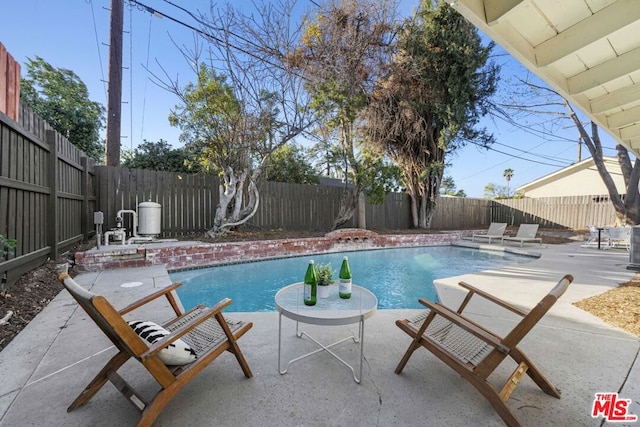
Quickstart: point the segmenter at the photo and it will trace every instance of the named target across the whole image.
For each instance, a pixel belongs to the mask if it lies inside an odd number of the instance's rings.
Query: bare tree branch
[[[255,2],[253,11],[247,14],[229,5],[221,9],[211,7],[208,13],[196,14],[185,9],[199,24],[198,34],[200,38],[194,42],[194,48],[177,47],[200,80],[206,72],[222,86],[209,96],[206,81],[199,81],[202,105],[195,104],[193,95],[196,88],[193,84],[181,85],[177,77],[172,78],[161,65],[163,76],[152,74],[155,83],[175,94],[182,104],[174,113],[174,120],[182,129],[181,139],[203,165],[218,172],[223,180],[219,190],[220,200],[209,235],[214,236],[247,222],[255,213],[260,200],[257,183],[262,179],[264,165],[273,151],[290,141],[310,126],[313,121],[307,93],[304,89],[304,80],[292,70],[285,60],[294,47],[300,32],[300,24],[293,21],[295,1],[284,0],[276,2]],[[227,86],[233,90],[233,99],[224,104],[213,98]],[[179,116],[185,119],[190,116],[199,123],[178,121]],[[209,105],[216,105],[216,110],[207,111]]]

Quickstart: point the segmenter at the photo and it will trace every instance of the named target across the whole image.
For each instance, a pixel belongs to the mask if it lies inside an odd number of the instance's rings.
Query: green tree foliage
[[[336,130],[325,123],[320,123],[307,135],[312,139],[318,141],[308,149],[308,153],[314,164],[315,168],[319,175],[337,178],[344,178],[343,164],[344,154],[340,148],[335,142]]]
[[[522,194],[519,193],[514,195],[511,195],[509,188],[506,186],[497,185],[493,183],[488,183],[484,188],[483,197],[491,199],[506,199],[510,198],[519,199],[523,198]]]
[[[359,180],[362,189],[365,191],[367,204],[383,204],[386,195],[390,192],[399,192],[402,175],[401,170],[383,157],[363,146],[360,152],[358,161],[361,166],[361,172]]]
[[[271,151],[263,147],[270,145],[269,137],[276,112],[269,102],[269,94],[263,93],[264,100],[263,109],[255,115],[244,109],[233,88],[227,81],[225,76],[217,73],[202,62],[198,68],[196,83],[189,83],[178,93],[183,103],[171,110],[169,121],[171,125],[179,127],[181,131],[180,140],[185,143],[185,148],[194,154],[192,166],[196,166],[205,172],[217,174],[221,178],[222,184],[219,189],[220,201],[216,209],[213,226],[207,233],[212,237],[217,237],[233,226],[241,225],[254,215],[257,209],[259,193],[256,184]],[[257,165],[253,162],[257,159]]]
[[[105,112],[104,108],[100,103],[91,101],[86,86],[72,70],[54,67],[37,55],[35,60],[29,58],[26,64],[27,74],[21,81],[21,99],[54,128],[59,133],[66,137],[70,142],[98,162],[102,161],[104,154],[104,142],[100,140],[99,132],[103,127]]]
[[[243,139],[245,126],[250,126],[245,119],[240,104],[235,95],[232,86],[228,84],[225,76],[217,73],[202,63],[198,70],[196,83],[187,83],[182,92],[182,104],[178,105],[172,109],[169,118],[170,125],[181,128],[180,141],[185,143],[185,148],[194,154],[194,163],[206,172],[223,175],[226,168],[241,169],[247,166],[248,158],[254,138],[249,132]]]
[[[506,186],[498,185],[494,183],[489,183],[484,187],[483,196],[489,199],[504,199],[508,198],[508,190]]]
[[[429,228],[437,199],[446,161],[446,156],[469,141],[482,145],[489,145],[494,140],[484,129],[478,127],[479,120],[491,107],[489,100],[496,90],[499,68],[488,61],[493,45],[483,46],[476,29],[444,1],[422,0],[414,17],[406,21],[398,38],[398,50],[387,76],[379,81],[367,111],[367,136],[372,145],[385,152],[403,171],[403,183],[411,197],[414,227]]]
[[[339,148],[343,173],[353,184],[353,192],[345,186],[339,213],[334,222],[334,228],[346,222],[353,216],[363,184],[364,174],[363,165],[358,162],[357,131],[357,119],[367,104],[368,98],[384,64],[389,58],[393,26],[394,12],[392,2],[376,0],[333,0],[320,4],[313,14],[306,18],[306,25],[298,47],[289,58],[289,63],[308,79],[307,87],[312,97],[311,107],[315,109],[320,121],[329,128],[337,130]],[[325,153],[333,153],[330,149]]]
[[[463,189],[457,190],[456,185],[452,177],[447,176],[442,179],[440,189],[440,194],[451,196],[466,197],[466,194]]]
[[[304,148],[292,143],[281,146],[272,153],[268,162],[265,180],[270,181],[306,184],[319,184],[319,179],[312,166],[306,158]]]
[[[197,172],[197,169],[190,169],[187,165],[188,154],[183,148],[173,149],[167,141],[161,139],[157,142],[152,142],[145,140],[139,146],[135,148],[129,153],[123,152],[122,166],[130,168],[148,169],[158,171],[181,172]]]
[[[444,177],[441,183],[441,187],[440,188],[441,194],[449,194],[455,191],[456,186],[454,181],[452,177],[448,176],[449,177]]]

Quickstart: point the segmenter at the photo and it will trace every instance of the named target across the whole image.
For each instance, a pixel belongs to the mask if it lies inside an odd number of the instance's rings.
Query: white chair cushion
[[[158,353],[158,357],[167,365],[182,365],[194,362],[197,358],[195,351],[182,340],[178,339],[170,344]],[[152,345],[159,340],[160,340],[171,333],[154,322],[135,320],[127,322],[138,335]]]

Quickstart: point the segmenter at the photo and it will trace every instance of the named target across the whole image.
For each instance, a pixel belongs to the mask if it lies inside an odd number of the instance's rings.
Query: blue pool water
[[[274,297],[278,290],[289,284],[302,281],[310,259],[318,263],[332,263],[337,281],[337,274],[344,255],[348,255],[354,283],[367,288],[377,296],[380,309],[409,308],[421,308],[417,298],[424,297],[437,302],[433,281],[436,279],[490,269],[497,269],[510,264],[530,262],[533,258],[500,252],[479,250],[450,246],[436,246],[375,250],[308,256],[229,265],[171,273],[172,282],[184,282],[177,291],[186,310],[202,302],[209,306],[226,297],[231,298],[234,303],[226,311],[250,312],[255,311],[275,311]]]

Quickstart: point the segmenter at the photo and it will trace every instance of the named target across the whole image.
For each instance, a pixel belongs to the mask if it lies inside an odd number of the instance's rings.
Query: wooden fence
[[[3,44],[0,42],[0,112],[3,113],[13,120],[18,122],[19,110],[20,88],[20,65],[7,51]]]
[[[0,234],[17,241],[14,254],[0,258],[0,288],[4,289],[10,286],[24,273],[44,263],[47,258],[57,258],[60,253],[68,249],[75,243],[86,238],[94,225],[87,220],[95,209],[93,162],[80,150],[67,141],[27,107],[21,104],[18,123],[0,112]]]
[[[219,198],[218,190],[219,178],[208,175],[175,173],[101,166],[96,168],[97,187],[96,192],[97,204],[104,215],[105,222],[103,229],[114,228],[118,210],[135,210],[140,202],[151,201],[161,204],[161,223],[162,237],[174,237],[199,233],[211,228]],[[339,210],[342,188],[326,186],[267,182],[260,186],[260,200],[257,212],[246,225],[264,229],[275,229],[329,231]],[[382,205],[366,205],[367,227],[377,229],[405,229],[410,227],[410,203],[407,194],[390,194]],[[130,229],[130,218],[124,217],[126,226]],[[356,225],[353,219],[344,226],[351,227]]]
[[[218,199],[218,178],[210,175],[177,173],[115,167],[99,166],[96,169],[96,193],[98,209],[104,213],[103,231],[116,226],[115,220],[119,210],[136,210],[139,203],[149,201],[161,204],[161,223],[162,237],[172,237],[186,235],[197,232],[202,232],[212,225]],[[124,225],[131,231],[131,216],[123,215]]]
[[[608,196],[568,196],[564,197],[532,198],[498,200],[493,202],[492,215],[493,221],[517,225],[524,223],[538,223],[543,228],[559,228],[582,229],[591,224],[600,226],[614,223],[616,219],[615,212]]]
[[[162,207],[161,222],[162,237],[173,237],[201,233],[212,226],[218,199],[218,178],[210,176],[98,166],[96,170],[98,206],[105,214],[105,230],[114,227],[118,210],[135,210],[139,203],[146,201],[158,202]],[[484,199],[440,197],[430,226],[435,229],[457,229],[486,228],[492,221],[503,222],[516,226],[522,223],[538,223],[543,228],[559,228],[582,229],[589,224],[605,225],[613,223],[615,219],[614,211],[607,196],[574,196],[536,199],[510,199],[493,201]],[[246,225],[266,229],[329,231],[339,210],[342,187],[267,182],[260,186],[260,202],[256,214]],[[410,197],[403,193],[390,193],[383,204],[365,206],[367,228],[377,230],[399,230],[411,228]],[[355,217],[344,227],[356,227]]]
[[[431,223],[431,227],[437,229],[446,229],[451,230],[458,229],[481,228],[487,228],[492,220],[492,201],[485,199],[464,198],[450,197],[440,197],[437,202],[436,208]]]

